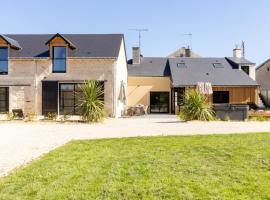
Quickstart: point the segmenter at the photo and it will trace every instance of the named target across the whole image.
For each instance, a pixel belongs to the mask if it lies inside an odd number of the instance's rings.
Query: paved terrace
[[[192,122],[180,122],[175,115],[147,115],[149,116],[117,119],[109,119],[101,124],[86,124],[72,123],[68,124],[50,123],[37,123],[9,122],[4,122],[0,123],[0,176],[3,176],[9,173],[13,169],[31,161],[32,160],[39,157],[43,154],[48,152],[74,139],[86,139],[109,138],[144,136],[173,135],[216,134],[241,133],[252,132],[270,132],[270,122],[200,122],[196,121]]]

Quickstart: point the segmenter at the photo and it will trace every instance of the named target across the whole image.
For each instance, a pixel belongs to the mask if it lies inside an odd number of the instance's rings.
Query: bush
[[[12,120],[16,119],[17,115],[17,114],[12,112],[8,112],[7,114],[6,112],[6,116],[7,120],[11,121]]]
[[[48,112],[46,116],[47,119],[50,120],[56,120],[57,116],[57,113],[53,112]]]
[[[104,106],[104,102],[103,97],[104,99],[104,93],[102,85],[98,82],[96,81],[90,80],[79,86],[81,91],[77,96],[78,98],[78,106],[80,109],[83,120],[89,122],[99,122],[103,120],[105,116]]]
[[[28,113],[27,113],[24,119],[25,123],[26,122],[34,121],[35,120],[37,116],[35,112],[30,112]]]
[[[179,115],[180,118],[187,121],[194,120],[208,121],[215,120],[215,114],[211,106],[208,102],[207,96],[199,93],[198,91],[194,90],[188,90],[186,93],[183,108],[182,106]]]

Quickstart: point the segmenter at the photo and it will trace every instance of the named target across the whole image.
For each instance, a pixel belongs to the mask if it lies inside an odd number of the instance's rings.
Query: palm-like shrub
[[[215,114],[210,104],[208,103],[207,96],[203,94],[201,94],[196,90],[188,90],[186,93],[183,108],[182,106],[179,115],[180,118],[186,121],[194,120],[209,121],[214,120],[215,118]]]
[[[99,122],[103,120],[105,116],[104,106],[104,102],[103,97],[104,97],[104,93],[102,85],[98,82],[93,80],[88,80],[90,81],[87,81],[83,84],[79,86],[80,90],[80,91],[77,96],[78,98],[78,106],[80,109],[81,114],[84,121],[91,122]]]

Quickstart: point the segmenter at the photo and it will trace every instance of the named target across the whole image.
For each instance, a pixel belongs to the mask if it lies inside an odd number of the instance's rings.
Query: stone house
[[[74,115],[78,113],[78,109],[73,95],[78,91],[78,84],[82,83],[87,80],[97,80],[103,85],[104,91],[104,99],[105,109],[108,115],[112,117],[121,117],[126,103],[125,99],[121,93],[126,93],[127,79],[127,66],[124,36],[121,34],[38,34],[15,35],[0,35],[0,112],[11,112],[15,109],[21,109],[24,114],[33,112],[39,115],[43,115],[49,112],[54,112],[61,115],[66,113]]]

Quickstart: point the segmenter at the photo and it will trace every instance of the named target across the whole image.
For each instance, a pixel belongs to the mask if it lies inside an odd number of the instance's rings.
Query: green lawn
[[[72,142],[46,155],[40,159],[23,168],[17,170],[10,176],[0,179],[0,199],[6,200],[29,199],[75,199],[172,199],[270,199],[270,133],[257,133],[259,134],[178,137],[159,137],[79,141]]]

